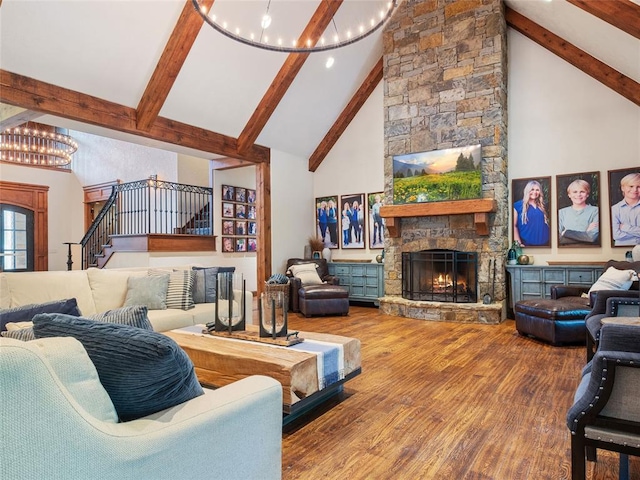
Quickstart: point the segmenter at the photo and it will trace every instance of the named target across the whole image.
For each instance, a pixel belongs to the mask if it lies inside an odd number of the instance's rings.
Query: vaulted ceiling
[[[270,148],[308,159],[311,171],[315,169],[382,78],[382,35],[379,31],[356,44],[331,52],[336,64],[330,69],[325,68],[327,53],[304,55],[263,51],[235,42],[212,30],[194,11],[190,0],[141,1],[89,0],[5,0],[0,3],[0,102],[0,126],[5,127],[30,119],[158,147],[205,158],[218,159],[220,166],[269,161]],[[609,86],[640,106],[640,0],[506,0],[508,24]],[[343,0],[299,2],[272,0],[295,7],[288,10],[289,20],[318,31]],[[240,8],[248,2],[235,2],[235,8]],[[347,4],[367,0],[344,0]]]

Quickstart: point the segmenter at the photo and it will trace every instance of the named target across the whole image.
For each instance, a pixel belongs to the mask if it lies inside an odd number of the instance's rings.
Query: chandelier
[[[210,10],[201,4],[202,0],[191,0],[196,10],[207,23],[220,33],[232,39],[247,45],[266,50],[289,53],[308,53],[325,51],[340,48],[362,40],[383,26],[396,9],[399,0],[344,0],[322,36],[318,38],[300,39],[301,34],[312,15],[317,2],[305,1],[280,0],[250,1],[216,0]],[[302,23],[295,24],[294,18],[306,18]],[[329,2],[334,0],[320,0]]]
[[[51,126],[29,122],[17,127],[8,129],[0,133],[0,161],[11,162],[28,165],[48,166],[59,167],[69,165],[78,146],[71,136],[66,134],[67,130]]]

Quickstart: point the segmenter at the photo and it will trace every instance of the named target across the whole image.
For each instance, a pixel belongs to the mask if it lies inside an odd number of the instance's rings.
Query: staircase
[[[161,181],[154,179],[148,179],[114,185],[111,195],[95,219],[80,243],[82,247],[82,268],[94,267],[103,268],[114,253],[119,250],[134,251],[181,251],[215,250],[215,239],[213,235],[211,207],[213,197],[212,188]]]

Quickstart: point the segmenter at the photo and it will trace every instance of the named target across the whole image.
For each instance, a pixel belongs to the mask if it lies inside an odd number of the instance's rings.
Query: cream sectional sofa
[[[129,269],[104,269],[90,268],[86,270],[29,272],[14,273],[0,272],[0,309],[9,308],[75,297],[82,315],[89,315],[124,306],[127,290],[127,281],[130,276],[145,276],[150,268],[144,267],[137,267]],[[149,310],[148,317],[155,331],[160,332],[214,321],[215,303],[201,303],[189,310],[174,309],[158,310]],[[253,298],[251,292],[246,292],[245,302],[246,322],[252,324]],[[159,270],[192,269],[191,265],[185,266],[163,267]]]

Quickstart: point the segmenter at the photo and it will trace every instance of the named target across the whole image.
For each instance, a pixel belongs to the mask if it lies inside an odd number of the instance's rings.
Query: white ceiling
[[[183,8],[186,0],[3,0],[0,9],[0,68],[130,107],[136,108],[166,43]],[[237,138],[285,60],[286,54],[261,50],[238,43],[223,36],[205,23],[160,113],[164,117]],[[328,53],[312,53],[257,140],[259,144],[306,158],[312,153],[382,54],[381,31],[360,42]],[[507,5],[635,80],[640,82],[640,42],[633,37],[603,22],[563,0],[506,0]],[[163,146],[155,142],[54,118],[47,116],[39,121],[155,146]],[[280,10],[288,4],[289,20],[305,25],[317,4],[317,0],[276,1]],[[211,158],[210,154],[166,146],[170,150]],[[336,57],[334,67],[327,70],[323,64],[329,55]],[[235,1],[235,8],[248,7],[251,2]],[[368,0],[347,0],[346,3],[363,2]]]

